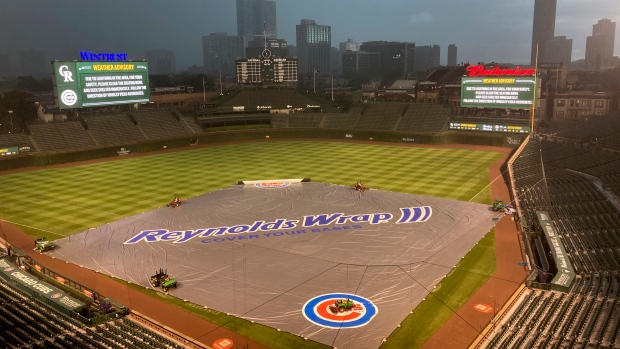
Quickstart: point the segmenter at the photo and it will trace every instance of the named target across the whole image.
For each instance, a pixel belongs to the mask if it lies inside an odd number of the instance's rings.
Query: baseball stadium
[[[583,121],[538,123],[529,110],[520,107],[507,114],[475,106],[468,108],[455,84],[468,83],[465,66],[431,71],[414,96],[397,90],[404,81],[394,81],[390,88],[349,92],[354,103],[345,108],[324,95],[291,88],[242,88],[221,93],[191,93],[200,102],[190,101],[187,94],[152,94],[146,101],[113,110],[84,107],[61,122],[28,124],[24,133],[0,134],[0,242],[0,332],[10,348],[620,348],[620,119],[617,111]]]

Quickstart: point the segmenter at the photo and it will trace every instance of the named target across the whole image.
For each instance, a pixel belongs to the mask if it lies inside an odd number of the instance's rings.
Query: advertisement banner
[[[14,264],[4,258],[0,260],[0,271],[7,276],[13,281],[20,284],[42,296],[67,309],[72,311],[76,311],[86,306],[84,303],[68,295],[63,291],[26,272],[21,270]]]

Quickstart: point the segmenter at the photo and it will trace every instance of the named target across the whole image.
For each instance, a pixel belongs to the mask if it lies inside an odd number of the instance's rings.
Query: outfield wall
[[[133,153],[142,153],[166,149],[179,148],[197,144],[206,144],[273,139],[306,139],[329,140],[349,140],[420,144],[464,144],[515,147],[520,145],[527,135],[480,134],[460,133],[456,132],[436,134],[420,133],[398,133],[386,131],[372,131],[299,128],[301,129],[283,129],[263,128],[263,129],[216,132],[177,138],[146,141],[132,144],[126,144],[103,147],[96,147],[55,152],[32,153],[0,158],[0,171],[27,167],[46,166],[127,155]]]

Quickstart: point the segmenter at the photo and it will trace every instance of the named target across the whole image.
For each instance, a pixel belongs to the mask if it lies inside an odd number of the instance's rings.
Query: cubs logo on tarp
[[[281,188],[286,187],[290,185],[290,182],[262,182],[254,184],[256,187],[266,189],[270,189]]]
[[[15,268],[11,267],[8,267],[3,270],[7,272],[14,270],[13,269]]]
[[[351,294],[343,293],[332,293],[318,296],[310,300],[303,306],[302,311],[305,318],[311,322],[322,327],[338,329],[347,328],[355,328],[367,325],[378,312],[377,307],[369,300],[363,297]],[[342,304],[341,308],[336,304]]]
[[[56,299],[61,297],[63,295],[60,293],[55,293],[57,294],[53,294],[51,297],[51,298]]]

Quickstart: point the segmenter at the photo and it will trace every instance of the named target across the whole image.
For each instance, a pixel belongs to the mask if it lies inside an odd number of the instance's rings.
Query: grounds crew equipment
[[[43,238],[37,238],[35,241],[35,250],[42,252],[50,250],[54,248],[55,246],[53,242],[49,241],[46,237],[41,237]]]
[[[162,269],[160,268],[159,272],[158,272],[150,278],[150,282],[153,287],[161,287],[164,292],[167,292],[169,288],[174,287],[176,288],[177,284],[176,280],[169,277],[167,273]]]
[[[339,312],[340,313],[351,310],[354,306],[354,302],[348,299],[346,300],[339,299],[334,302],[334,305],[330,306],[331,311],[335,313]]]

